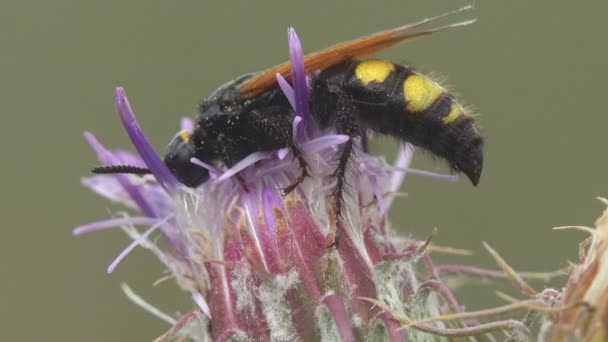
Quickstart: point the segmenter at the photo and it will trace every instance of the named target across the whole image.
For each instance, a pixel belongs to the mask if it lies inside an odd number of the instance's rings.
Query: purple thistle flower
[[[293,78],[293,89],[281,75],[277,75],[278,83],[295,110],[294,140],[307,158],[313,176],[308,178],[286,197],[278,190],[292,184],[300,172],[288,149],[253,153],[228,169],[219,169],[196,159],[191,162],[210,171],[211,179],[196,189],[189,189],[180,184],[152,148],[139,126],[122,88],[116,88],[116,101],[121,120],[139,155],[120,150],[106,150],[91,133],[84,133],[102,163],[142,166],[151,170],[153,177],[143,178],[127,175],[97,175],[83,179],[83,184],[102,196],[140,212],[141,216],[113,218],[75,228],[74,235],[114,227],[122,227],[134,240],[108,267],[110,273],[136,245],[147,248],[158,257],[184,290],[190,292],[197,309],[178,320],[165,337],[181,335],[200,340],[211,337],[215,340],[380,340],[401,341],[407,338],[432,338],[413,329],[402,329],[391,313],[372,303],[369,299],[380,301],[393,311],[406,312],[412,317],[426,317],[439,311],[436,297],[418,294],[419,285],[413,263],[421,252],[421,243],[396,237],[390,228],[385,215],[407,172],[454,180],[454,176],[445,176],[409,168],[414,148],[408,144],[402,149],[394,166],[367,154],[355,144],[356,165],[346,178],[350,190],[344,197],[344,233],[337,248],[327,248],[327,240],[331,224],[329,195],[334,185],[326,180],[335,168],[333,158],[338,146],[350,137],[319,130],[310,116],[307,82],[300,42],[294,30],[290,28],[288,36]],[[158,230],[169,247],[162,250],[151,237]],[[182,119],[181,129],[193,130],[192,119]],[[250,191],[245,191],[234,176],[239,173]],[[144,234],[135,229],[136,224],[148,227]],[[437,323],[430,327],[440,329],[443,324]]]

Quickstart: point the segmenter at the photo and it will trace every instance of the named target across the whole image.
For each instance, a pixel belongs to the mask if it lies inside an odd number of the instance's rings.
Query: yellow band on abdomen
[[[356,78],[362,82],[365,86],[371,82],[384,82],[389,75],[395,70],[395,65],[391,62],[380,60],[368,60],[360,62],[356,67],[355,72]]]
[[[406,109],[410,112],[421,112],[427,110],[439,97],[444,91],[437,83],[423,76],[412,74],[405,79],[403,86],[403,91],[406,103]]]

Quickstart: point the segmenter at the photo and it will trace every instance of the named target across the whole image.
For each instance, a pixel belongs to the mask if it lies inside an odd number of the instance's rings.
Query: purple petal
[[[335,147],[348,141],[351,138],[347,135],[339,134],[334,134],[330,135],[326,135],[306,142],[300,145],[303,151],[311,154],[319,152],[323,150],[331,147]]]
[[[189,132],[193,132],[194,130],[195,125],[193,120],[189,117],[184,117],[181,119],[180,126],[181,130],[184,130]]]
[[[126,217],[124,218],[117,218],[94,222],[76,227],[73,231],[73,235],[78,235],[95,231],[101,230],[128,225],[150,225],[158,223],[159,221],[158,219],[147,217]]]
[[[436,179],[448,181],[455,182],[459,180],[459,176],[456,174],[442,174],[429,171],[412,168],[409,168],[406,172],[410,174],[414,174],[418,175],[427,176]],[[394,169],[397,170],[397,168]],[[402,171],[404,170],[399,170]]]
[[[81,178],[82,185],[103,197],[111,201],[116,202],[129,207],[139,209],[139,205],[135,204],[123,186],[117,179],[116,175],[98,175],[90,177],[85,177]]]
[[[301,116],[303,119],[302,131],[306,132],[307,128],[313,124],[309,109],[309,105],[307,81],[306,73],[304,65],[304,57],[301,44],[296,32],[293,28],[288,28],[288,40],[292,74],[292,80],[294,92],[296,115]],[[305,137],[305,135],[300,135],[300,137]]]
[[[129,179],[127,175],[119,174],[114,175],[118,181],[131,198],[146,216],[157,217],[154,209],[150,205],[139,190]],[[121,162],[98,141],[94,135],[85,131],[84,136],[90,145],[96,152],[100,161],[105,164],[118,164]]]
[[[122,123],[130,138],[134,146],[152,173],[163,187],[170,193],[174,191],[179,183],[161,159],[157,155],[141,129],[131,109],[123,87],[117,87],[115,91],[117,109],[118,109]]]
[[[190,162],[194,164],[202,167],[209,171],[210,176],[212,179],[216,179],[222,172],[221,170],[196,158],[191,158]]]
[[[396,160],[394,165],[395,169],[404,170],[408,170],[412,160],[415,147],[408,143],[404,147],[399,149],[399,153]],[[389,182],[388,193],[396,193],[400,188],[403,182],[406,172],[404,171],[397,171],[393,173]],[[392,201],[392,197],[389,197],[387,201],[387,205],[389,208]]]
[[[137,246],[147,239],[148,236],[162,225],[166,220],[163,220],[152,226],[139,236],[126,248],[122,251],[119,255],[109,266],[106,273],[112,273],[121,261]]]
[[[254,152],[243,159],[237,163],[232,167],[226,171],[219,177],[214,181],[217,184],[221,183],[230,178],[239,172],[248,167],[261,160],[271,158],[273,154],[265,152]]]
[[[174,318],[164,313],[160,310],[149,303],[137,294],[125,283],[121,283],[121,288],[128,299],[141,308],[154,316],[163,320],[172,325],[175,325],[177,322]]]
[[[264,188],[262,195],[262,205],[264,217],[266,222],[266,226],[269,233],[273,240],[273,245],[276,251],[278,251],[277,239],[276,234],[277,227],[276,218],[274,210],[284,210],[282,203],[282,198],[278,194],[275,189],[270,188],[266,187],[268,188]]]
[[[298,141],[298,127],[303,120],[301,116],[296,115],[293,120],[292,123],[292,138],[294,141]]]
[[[211,315],[209,307],[206,301],[202,295],[198,292],[192,292],[192,297],[195,302],[199,307],[204,314],[210,319],[212,318]]]
[[[287,148],[282,148],[277,151],[277,157],[279,160],[283,160],[287,155],[289,153],[289,149]]]
[[[119,159],[121,164],[131,165],[133,166],[142,167],[146,167],[146,166],[142,159],[137,155],[129,151],[121,149],[116,149],[112,151],[112,152],[115,157]]]
[[[295,96],[293,88],[291,86],[280,73],[277,73],[276,76],[278,84],[294,111],[296,110]]]

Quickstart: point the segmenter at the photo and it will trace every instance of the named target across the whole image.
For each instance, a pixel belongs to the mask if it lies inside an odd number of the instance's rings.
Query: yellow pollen
[[[403,91],[406,102],[406,109],[410,112],[421,112],[428,109],[437,99],[443,92],[443,89],[435,82],[425,77],[415,74],[407,77],[404,82]]]
[[[380,83],[385,81],[388,76],[395,70],[395,65],[391,62],[380,60],[367,60],[359,63],[355,70],[355,76],[365,85],[367,85],[371,82],[376,82]]]
[[[190,139],[191,135],[191,133],[190,132],[186,130],[183,130],[178,133],[183,142],[188,143]]]
[[[453,102],[452,103],[450,109],[450,111],[447,116],[443,117],[442,120],[444,124],[448,124],[454,121],[458,118],[464,114],[461,107],[457,103]]]

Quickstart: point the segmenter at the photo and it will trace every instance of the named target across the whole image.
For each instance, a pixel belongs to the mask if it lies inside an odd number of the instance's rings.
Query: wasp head
[[[189,131],[180,131],[175,137],[168,146],[167,151],[164,157],[165,164],[181,183],[189,187],[196,187],[208,180],[209,176],[209,172],[205,169],[192,163],[191,160],[195,155],[197,149]]]

